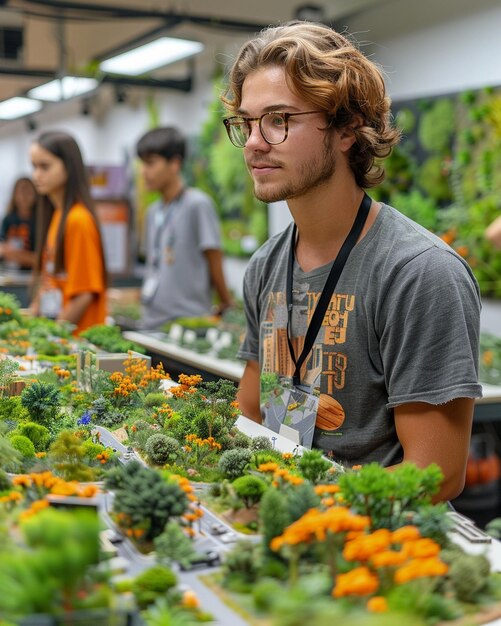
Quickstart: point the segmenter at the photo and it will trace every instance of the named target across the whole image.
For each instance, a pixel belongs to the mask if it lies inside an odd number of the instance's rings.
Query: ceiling
[[[193,64],[214,66],[214,59],[226,55],[233,45],[235,50],[243,41],[265,26],[297,18],[318,20],[329,23],[342,30],[349,20],[361,13],[392,0],[322,0],[302,3],[298,0],[174,0],[170,2],[160,0],[0,0],[0,29],[20,26],[23,33],[23,44],[19,59],[0,59],[0,100],[23,94],[33,87],[65,74],[88,74],[95,70],[97,61],[163,35],[200,40],[206,47],[203,53],[190,61],[182,61],[137,79],[99,75],[100,81],[118,84],[189,90]]]

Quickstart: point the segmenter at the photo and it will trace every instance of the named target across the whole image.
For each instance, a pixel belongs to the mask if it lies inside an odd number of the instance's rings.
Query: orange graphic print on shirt
[[[319,396],[316,426],[323,430],[338,430],[345,421],[345,410],[336,398],[336,392],[343,389],[346,382],[347,356],[343,349],[347,336],[349,317],[355,306],[355,295],[334,293],[331,298],[320,329],[310,354],[306,358],[301,369],[301,383],[309,389],[311,393]],[[287,334],[287,308],[285,292],[271,292],[268,297],[267,308],[261,327],[261,374],[271,374],[275,372],[281,377],[292,377],[295,365],[290,355]],[[292,322],[291,343],[297,359],[303,349],[306,333],[321,293],[305,291],[301,292],[295,291],[294,296],[294,304]]]

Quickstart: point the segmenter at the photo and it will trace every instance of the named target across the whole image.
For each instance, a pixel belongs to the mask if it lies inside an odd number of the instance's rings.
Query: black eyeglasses
[[[288,121],[290,117],[316,113],[323,113],[323,111],[306,111],[297,113],[281,112],[271,112],[265,113],[259,117],[251,117],[235,116],[227,118],[223,120],[228,136],[233,145],[240,148],[244,148],[249,138],[252,131],[251,123],[257,121],[261,135],[266,142],[271,145],[275,145],[283,143],[287,139],[288,133]]]

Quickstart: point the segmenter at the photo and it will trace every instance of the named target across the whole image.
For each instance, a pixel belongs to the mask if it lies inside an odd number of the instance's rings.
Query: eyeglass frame
[[[264,113],[261,116],[257,117],[233,116],[223,119],[223,123],[226,129],[229,138],[233,146],[244,149],[251,135],[252,131],[251,122],[258,122],[258,125],[261,136],[268,145],[279,145],[285,142],[288,137],[288,121],[290,117],[308,114],[319,113],[325,113],[325,111],[319,110],[313,110],[315,111],[293,112],[272,111]],[[284,137],[281,141],[275,142],[270,142],[265,136],[262,129],[262,120],[266,117],[272,115],[278,115],[284,118]],[[234,143],[231,134],[231,127],[236,125],[231,122],[236,119],[244,121],[248,128],[249,134],[244,145],[238,145]]]

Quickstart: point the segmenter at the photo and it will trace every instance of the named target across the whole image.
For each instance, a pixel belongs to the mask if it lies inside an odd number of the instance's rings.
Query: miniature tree
[[[142,466],[135,460],[121,467],[114,468],[108,472],[105,478],[105,486],[116,493],[113,504],[114,511],[127,528],[140,528],[144,530],[143,540],[151,541],[161,534],[169,520],[173,517],[179,517],[186,511],[188,504],[186,494],[176,482],[166,482],[157,471]]]
[[[243,501],[246,508],[250,508],[260,501],[268,486],[266,482],[258,476],[250,475],[242,476],[233,481],[232,485],[238,497]]]
[[[62,431],[49,449],[49,456],[52,461],[58,473],[67,480],[88,481],[94,479],[94,471],[85,464],[86,451],[80,439],[73,433],[69,431]]]
[[[261,531],[263,538],[263,544],[266,551],[271,554],[269,546],[272,539],[282,534],[284,529],[292,522],[286,498],[282,492],[275,488],[271,488],[266,491],[261,500],[259,516],[260,518]]]
[[[21,524],[26,543],[17,545],[14,541],[0,556],[0,613],[2,617],[20,623],[19,617],[36,613],[53,613],[73,610],[78,602],[79,590],[92,587],[92,566],[98,562],[98,543],[99,521],[95,513],[88,511],[66,511],[49,507],[26,520]],[[107,602],[104,595],[101,602]]]
[[[2,358],[0,361],[0,398],[3,398],[4,394],[8,389],[9,385],[13,383],[16,378],[19,367],[19,363],[11,359],[6,358]]]
[[[191,427],[189,432],[195,433],[202,438],[213,437],[219,437],[229,432],[236,420],[238,414],[234,403],[236,394],[236,387],[231,381],[220,379],[216,381],[204,382],[190,397],[189,401],[185,402],[180,411],[183,416],[191,415]]]
[[[193,547],[192,541],[187,537],[179,525],[174,522],[169,522],[166,526],[162,534],[155,538],[154,543],[158,561],[162,564],[171,565],[174,560],[182,565],[188,566],[192,558],[196,553]]]
[[[21,403],[28,411],[32,421],[46,426],[50,429],[58,415],[61,405],[61,394],[55,385],[36,382],[24,388],[21,394]]]
[[[308,480],[314,484],[318,483],[324,479],[329,469],[331,469],[332,465],[328,460],[324,458],[322,452],[319,450],[306,450],[303,454],[298,463],[299,468],[303,476]]]
[[[291,520],[294,521],[298,519],[310,509],[319,506],[320,498],[315,492],[313,486],[308,482],[304,482],[299,485],[293,486],[295,487],[286,491],[287,505]]]
[[[372,528],[397,528],[405,523],[405,513],[409,511],[418,511],[423,505],[431,502],[431,498],[438,491],[443,475],[439,467],[433,463],[422,470],[412,463],[402,464],[389,472],[377,463],[370,463],[355,471],[347,472],[339,476],[339,483],[345,503],[356,513],[370,517]]]
[[[227,554],[223,562],[222,570],[226,585],[234,587],[240,584],[248,585],[254,583],[259,579],[262,562],[262,550],[260,545],[251,542],[247,540],[243,540],[238,542],[236,546]]]

